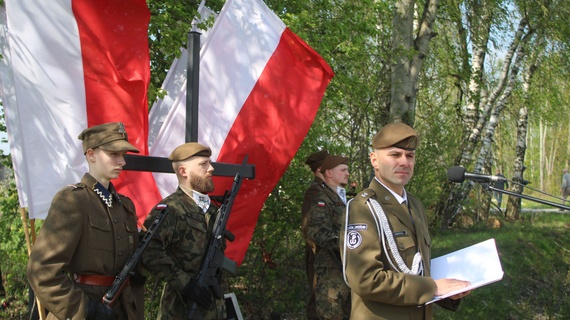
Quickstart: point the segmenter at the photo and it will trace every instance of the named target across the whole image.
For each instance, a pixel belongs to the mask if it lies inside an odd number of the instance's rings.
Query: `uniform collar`
[[[211,201],[208,195],[204,194],[203,194],[185,186],[181,185],[179,185],[180,189],[187,195],[192,199],[194,200],[196,204],[200,207],[204,214],[206,213],[210,205]]]
[[[374,179],[390,192],[399,203],[401,204],[407,201],[407,193],[405,189],[403,191],[403,196],[400,196],[400,195],[396,193],[384,184],[376,177]]]

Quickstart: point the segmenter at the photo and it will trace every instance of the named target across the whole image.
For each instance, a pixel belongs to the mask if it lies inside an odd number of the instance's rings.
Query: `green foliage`
[[[8,180],[0,183],[0,258],[0,269],[5,290],[5,297],[0,296],[0,302],[5,301],[9,301],[9,308],[0,312],[0,318],[7,319],[16,319],[22,314],[27,312],[28,283],[25,275],[27,262],[27,253],[25,237],[20,213],[18,203],[16,188],[13,179]],[[6,156],[1,156],[4,164],[10,164]]]
[[[312,179],[306,175],[286,173],[267,200],[259,218],[254,234],[245,259],[236,276],[228,278],[232,289],[236,294],[245,318],[250,319],[269,319],[272,313],[281,314],[283,318],[292,319],[299,319],[303,317],[308,296],[308,288],[305,270],[305,245],[300,232],[301,218],[300,200],[306,188]]]
[[[435,318],[440,319],[567,319],[570,315],[570,216],[558,213],[542,213],[534,216],[530,214],[523,215],[523,221],[515,223],[506,223],[500,230],[488,229],[480,225],[468,230],[453,230],[439,233],[434,237],[433,256],[436,257],[490,238],[495,238],[500,256],[501,262],[505,275],[501,281],[475,290],[461,302],[459,310],[453,313],[440,309],[436,309]]]

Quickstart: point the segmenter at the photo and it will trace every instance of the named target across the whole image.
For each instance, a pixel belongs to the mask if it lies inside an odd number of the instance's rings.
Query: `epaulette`
[[[363,202],[363,203],[367,201],[369,201],[367,200],[375,195],[375,193],[372,189],[368,188],[361,191],[353,198],[354,201]]]
[[[74,184],[70,184],[65,187],[65,188],[72,189],[80,189],[85,188],[85,185],[81,182]]]

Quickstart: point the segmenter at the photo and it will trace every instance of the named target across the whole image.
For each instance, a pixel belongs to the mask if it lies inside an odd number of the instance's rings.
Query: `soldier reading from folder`
[[[90,320],[123,319],[144,319],[143,292],[143,281],[141,276],[134,276],[112,308],[102,304],[102,298],[138,245],[138,230],[134,204],[130,199],[117,193],[111,181],[118,177],[125,163],[124,155],[127,151],[140,152],[129,143],[123,123],[118,122],[99,125],[84,130],[79,136],[90,171],[85,174],[79,183],[65,187],[56,194],[51,205],[46,219],[30,255],[27,267],[27,276],[31,286],[42,305],[50,311],[46,319],[86,319]]]
[[[431,242],[425,210],[420,201],[406,191],[404,187],[412,177],[419,140],[413,128],[401,123],[392,123],[383,127],[372,140],[373,150],[369,156],[375,175],[368,188],[361,191],[349,202],[340,235],[340,246],[345,280],[351,289],[352,299],[351,320],[396,319],[432,319],[432,304],[425,305],[436,296],[443,295],[467,287],[470,282],[453,279],[445,279],[435,280],[430,277]],[[468,291],[436,302],[443,307],[452,310],[458,309],[459,299],[468,294]]]

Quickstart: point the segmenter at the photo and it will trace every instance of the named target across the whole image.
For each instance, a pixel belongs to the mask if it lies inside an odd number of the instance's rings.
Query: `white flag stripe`
[[[85,94],[83,83],[77,83],[70,74],[83,78],[83,72],[77,26],[74,20],[63,17],[72,17],[70,1],[57,0],[48,2],[27,0],[17,0],[17,6],[15,1],[7,1],[7,23],[11,35],[9,40],[11,64],[14,70],[19,70],[14,75],[14,86],[17,99],[16,104],[17,114],[9,117],[8,129],[12,138],[16,135],[20,137],[19,141],[11,144],[11,153],[15,160],[20,159],[18,191],[20,197],[28,201],[21,206],[28,206],[30,218],[45,218],[52,198],[59,188],[43,188],[41,192],[31,192],[30,186],[53,185],[55,181],[60,181],[60,187],[79,180],[87,168],[81,153],[75,151],[82,146],[76,136],[87,126],[85,109],[77,108],[85,105]],[[53,42],[67,44],[64,46],[54,46]],[[34,181],[21,181],[25,176]],[[56,110],[47,106],[58,106]],[[60,180],[62,176],[66,177],[65,181]]]
[[[2,99],[4,114],[4,118],[7,125],[14,129],[8,132],[8,138],[11,143],[11,154],[15,178],[17,182],[19,197],[19,205],[23,207],[27,206],[27,191],[29,190],[28,181],[22,175],[19,169],[22,159],[22,152],[19,151],[21,144],[20,140],[21,134],[21,127],[13,125],[19,117],[19,110],[17,104],[14,83],[14,75],[12,70],[11,59],[8,42],[8,35],[6,15],[6,11],[4,7],[0,7],[0,51],[4,57],[0,61],[0,87],[2,94]],[[18,150],[15,154],[13,150]]]
[[[222,146],[234,121],[253,88],[280,40],[281,32],[286,28],[279,18],[261,2],[238,0],[228,0],[218,17],[202,50],[200,66],[199,117],[199,132],[198,140],[212,149],[212,158],[217,159]]]

